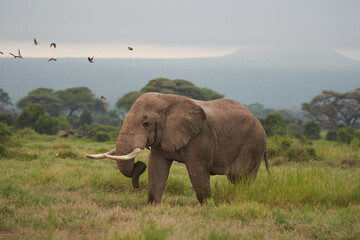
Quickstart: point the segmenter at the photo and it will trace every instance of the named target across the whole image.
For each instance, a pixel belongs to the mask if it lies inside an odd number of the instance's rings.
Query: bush
[[[34,128],[34,126],[36,122],[40,116],[45,115],[45,109],[42,105],[38,104],[29,104],[24,108],[18,117],[17,122],[18,129],[19,128],[23,128],[27,127]]]
[[[5,123],[9,126],[15,126],[16,122],[16,117],[14,115],[10,114],[8,114],[0,113],[0,121],[1,123]]]
[[[350,147],[354,149],[355,150],[356,150],[360,148],[360,139],[357,138],[353,138],[353,139],[350,144]]]
[[[343,127],[338,129],[336,133],[337,136],[336,139],[338,142],[343,143],[350,144],[353,139],[355,135],[355,131],[353,127],[349,126],[347,127]]]
[[[7,124],[0,122],[0,144],[4,144],[4,143],[8,142],[12,134],[12,132],[10,128]]]
[[[94,130],[106,132],[116,132],[118,133],[120,131],[120,127],[116,127],[107,125],[103,125],[98,123],[94,123],[93,125],[92,123],[92,127]]]
[[[356,129],[358,130],[355,130],[354,138],[358,139],[359,141],[360,139],[360,129]]]
[[[108,125],[117,127],[120,126],[121,122],[120,118],[112,118],[108,116],[101,116],[97,118],[96,119],[95,121],[99,123],[104,125]]]
[[[283,137],[275,136],[273,141],[269,145],[268,150],[268,154],[269,158],[273,158],[280,157],[284,158],[288,161],[296,161],[294,162],[308,161],[311,159],[317,159],[316,153],[314,148],[302,142],[297,139],[292,138],[288,136]]]
[[[100,142],[110,141],[110,134],[102,131],[100,131],[96,133],[94,137],[95,141]]]
[[[304,137],[305,138],[303,134],[304,133],[304,129],[302,125],[300,124],[294,123],[290,123],[288,126],[288,133],[289,135],[294,137],[300,139]]]
[[[62,130],[67,130],[71,128],[71,126],[68,120],[65,116],[61,116],[57,118],[59,123],[59,129]]]
[[[57,118],[51,117],[48,115],[44,115],[41,115],[35,123],[34,128],[34,129],[37,133],[41,134],[56,135],[59,130],[59,122]]]
[[[86,124],[91,125],[93,121],[93,119],[90,112],[88,110],[84,110],[80,116],[79,123],[77,124],[81,125]]]
[[[336,131],[328,131],[326,135],[326,140],[331,141],[336,141],[337,134],[336,136]]]
[[[79,122],[79,118],[78,116],[73,114],[73,115],[65,117],[67,118],[69,124],[75,129],[79,127],[78,122]]]
[[[27,136],[31,136],[33,137],[38,135],[33,129],[29,128],[25,128],[23,129],[18,130],[17,129],[16,134],[22,137]]]
[[[304,134],[308,139],[317,140],[315,139],[320,139],[320,123],[314,120],[310,120],[305,123],[304,124]]]
[[[267,135],[267,136],[280,135],[285,135],[287,132],[287,127],[285,121],[281,115],[279,113],[275,112],[274,113],[270,113],[264,120],[261,120],[261,122],[264,128]]]
[[[84,124],[82,125],[76,130],[80,131],[84,131],[85,132],[93,130],[92,129],[92,127],[91,126],[87,124]]]

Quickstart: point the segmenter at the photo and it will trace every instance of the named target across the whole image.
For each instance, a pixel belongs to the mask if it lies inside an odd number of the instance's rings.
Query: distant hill
[[[60,59],[56,62],[47,62],[47,59],[39,58],[26,58],[22,59],[0,58],[0,87],[9,93],[13,103],[35,88],[42,87],[52,88],[56,90],[79,86],[86,86],[93,90],[98,96],[104,95],[112,105],[121,97],[130,91],[138,91],[151,79],[160,77],[189,80],[199,87],[209,88],[224,94],[225,98],[229,98],[237,100],[244,104],[259,102],[265,106],[277,109],[282,108],[300,108],[302,102],[308,101],[324,89],[328,89],[342,92],[351,90],[360,87],[360,63],[345,57],[333,51],[325,49],[293,48],[281,47],[248,47],[223,57],[172,59],[95,59],[93,64],[88,64],[87,59],[71,58]]]

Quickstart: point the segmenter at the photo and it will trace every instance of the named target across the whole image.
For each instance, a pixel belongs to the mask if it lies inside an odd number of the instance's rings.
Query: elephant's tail
[[[265,165],[268,172],[269,173],[270,173],[268,159],[267,148],[265,145],[264,157]]]

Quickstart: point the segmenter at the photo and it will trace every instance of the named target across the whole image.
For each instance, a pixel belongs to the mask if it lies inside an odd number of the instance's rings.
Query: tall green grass
[[[131,180],[121,175],[113,161],[107,159],[101,160],[91,160],[84,157],[85,153],[96,153],[108,151],[116,146],[114,142],[99,143],[86,139],[49,137],[23,131],[14,135],[15,143],[9,145],[14,154],[10,157],[0,159],[0,239],[295,239],[360,239],[360,167],[351,167],[343,168],[337,164],[345,157],[360,158],[358,153],[349,146],[330,143],[321,140],[312,142],[318,158],[304,162],[287,161],[281,166],[270,165],[270,175],[262,165],[255,181],[245,184],[233,185],[228,182],[225,176],[211,176],[212,197],[202,206],[198,203],[184,164],[173,163],[161,204],[157,206],[147,206],[147,171],[140,177],[140,188],[135,190],[131,189]],[[137,159],[147,163],[148,151],[143,151]],[[57,158],[56,153],[63,153]]]
[[[252,183],[241,185],[233,185],[224,181],[215,181],[213,185],[213,198],[216,203],[223,203],[221,202],[232,203],[242,201],[254,201],[272,206],[280,206],[285,207],[294,206],[309,205],[332,207],[346,207],[352,204],[356,204],[360,202],[360,171],[356,169],[342,170],[338,168],[325,167],[321,168],[317,167],[291,166],[283,166],[270,169],[272,170],[270,175],[264,172],[260,173],[256,180]]]

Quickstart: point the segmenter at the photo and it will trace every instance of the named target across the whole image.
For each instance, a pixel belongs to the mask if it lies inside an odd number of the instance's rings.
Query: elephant
[[[267,171],[269,171],[266,146],[266,134],[261,124],[253,114],[237,101],[226,99],[220,99],[208,101],[194,100],[183,96],[150,92],[141,95],[134,103],[125,117],[117,139],[116,147],[107,153],[97,154],[86,154],[87,158],[98,159],[108,158],[115,160],[118,168],[123,175],[132,179],[133,188],[139,188],[139,177],[146,169],[146,164],[140,161],[134,162],[134,158],[145,148],[151,149],[148,161],[148,204],[156,204],[161,202],[163,191],[169,175],[169,171],[173,161],[184,163],[197,198],[201,205],[211,196],[210,183],[210,175],[226,175],[228,180],[232,183],[237,183],[247,179],[255,179],[263,157]]]

